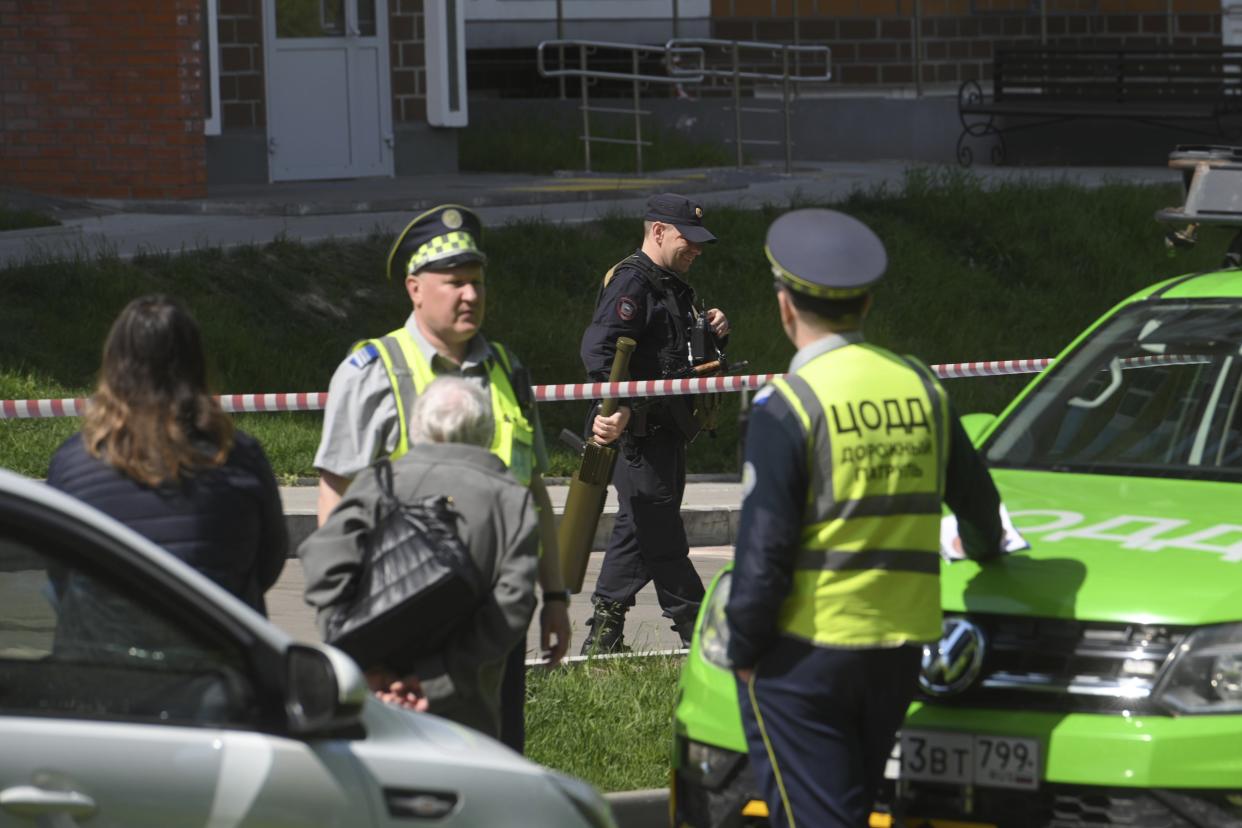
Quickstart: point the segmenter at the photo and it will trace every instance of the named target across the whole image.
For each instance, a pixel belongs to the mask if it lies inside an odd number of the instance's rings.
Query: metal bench
[[[1234,140],[1242,135],[1242,48],[1101,48],[1023,47],[995,51],[991,95],[985,94],[978,81],[966,80],[958,90],[958,110],[963,129],[956,148],[959,163],[968,167],[974,159],[967,139],[996,137],[991,152],[993,163],[1004,163],[1006,153],[1004,135],[1012,131],[1080,119],[1125,120]]]

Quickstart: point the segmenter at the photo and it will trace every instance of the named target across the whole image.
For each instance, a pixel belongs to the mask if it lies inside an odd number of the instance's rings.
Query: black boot
[[[696,615],[690,615],[679,619],[675,619],[671,628],[679,634],[682,648],[687,649],[691,646],[696,619]]]
[[[621,652],[626,652],[629,648],[625,646],[623,634],[625,617],[628,608],[621,604],[603,599],[593,598],[594,608],[593,617],[587,621],[589,629],[581,648],[581,654],[586,655]]]

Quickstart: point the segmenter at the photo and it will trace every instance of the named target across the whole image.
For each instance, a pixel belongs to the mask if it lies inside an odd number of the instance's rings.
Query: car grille
[[[1149,699],[1159,670],[1187,633],[1187,628],[1163,626],[972,614],[963,616],[949,614],[945,617],[964,617],[982,630],[986,643],[981,673],[968,689],[952,697],[935,699],[936,703],[1068,712],[1105,712],[1122,710],[1152,714],[1161,712]]]
[[[998,825],[1002,828],[1105,828],[1110,825],[1131,828],[1195,828],[1208,825],[1218,828],[1235,828],[1242,825],[1242,811],[1233,801],[1240,799],[1235,792],[1182,790],[1149,790],[1058,785],[1048,785],[1035,793],[982,788],[973,789],[968,807],[961,788],[913,783],[895,808],[897,825],[921,825],[925,819],[939,819]]]

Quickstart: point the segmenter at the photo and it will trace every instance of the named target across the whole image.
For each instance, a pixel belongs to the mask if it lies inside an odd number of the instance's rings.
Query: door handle
[[[75,819],[88,817],[96,812],[97,806],[93,798],[76,791],[55,791],[32,786],[15,786],[0,791],[0,808],[17,816],[24,817],[37,817],[50,814],[64,814]]]

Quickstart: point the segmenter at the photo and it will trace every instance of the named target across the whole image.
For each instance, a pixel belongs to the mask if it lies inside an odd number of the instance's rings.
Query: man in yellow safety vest
[[[923,363],[866,343],[861,325],[872,304],[871,288],[888,267],[885,248],[869,227],[832,210],[810,209],[783,214],[769,229],[765,251],[773,269],[782,328],[798,350],[787,374],[756,394],[747,432],[742,507],[727,616],[730,629],[729,656],[735,670],[750,756],[774,826],[866,826],[895,734],[915,691],[923,644],[940,639],[939,543],[942,502],[957,513],[965,554],[980,560],[999,555],[1002,535],[998,493],[933,373]]]
[[[318,513],[320,526],[340,500],[353,477],[380,457],[398,458],[409,449],[409,419],[415,397],[437,376],[452,375],[475,381],[490,394],[495,426],[490,449],[520,482],[530,487],[538,512],[542,553],[538,574],[543,598],[540,616],[542,647],[553,663],[559,662],[569,644],[568,593],[563,587],[552,507],[541,475],[549,466],[528,372],[505,347],[482,336],[486,291],[484,266],[487,260],[478,243],[482,228],[478,216],[464,207],[442,204],[415,217],[396,238],[388,255],[387,276],[402,280],[413,310],[403,326],[381,338],[359,341],[333,374],[315,466],[320,470]],[[523,717],[525,644],[520,643],[507,662],[502,697],[502,740],[520,752],[524,742]]]

